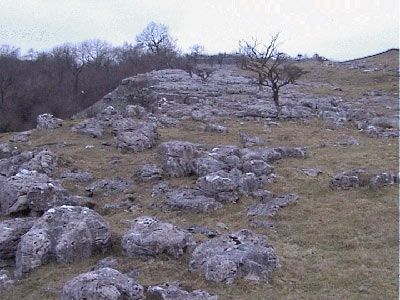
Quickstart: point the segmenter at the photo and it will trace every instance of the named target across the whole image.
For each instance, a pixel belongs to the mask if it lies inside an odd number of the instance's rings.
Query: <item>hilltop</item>
[[[0,199],[3,227],[17,217],[39,219],[26,219],[25,232],[18,250],[10,253],[5,267],[11,280],[15,264],[20,278],[1,294],[2,299],[59,299],[66,283],[80,274],[88,272],[101,258],[114,257],[101,264],[119,271],[112,274],[138,291],[143,287],[147,299],[157,298],[155,291],[169,286],[153,287],[163,283],[178,281],[189,299],[237,299],[326,299],[395,298],[398,290],[397,264],[398,250],[398,136],[398,50],[391,50],[378,55],[342,63],[310,61],[299,63],[306,73],[297,84],[282,89],[282,112],[277,119],[269,90],[259,91],[252,74],[231,65],[217,66],[207,81],[179,69],[154,71],[127,78],[114,90],[70,120],[59,120],[50,115],[40,116],[37,129],[29,132],[0,134]],[[60,241],[82,243],[82,259],[75,260],[73,247],[38,258],[31,243],[43,243],[37,230],[47,230],[60,249],[64,249]],[[52,214],[62,214],[53,227],[44,224],[43,216],[50,219]],[[209,293],[208,298],[195,298],[193,291],[199,289]],[[60,204],[88,207],[78,212],[78,208],[49,208]],[[96,234],[101,245],[87,244],[88,236]],[[82,231],[67,231],[60,237],[56,228],[78,228]],[[85,214],[96,220],[97,227],[90,224]],[[69,285],[69,290],[80,290],[76,283]],[[173,283],[169,289],[179,289]],[[38,252],[48,248],[40,246]]]

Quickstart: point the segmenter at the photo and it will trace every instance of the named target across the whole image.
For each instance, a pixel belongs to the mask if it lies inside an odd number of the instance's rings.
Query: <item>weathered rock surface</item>
[[[61,206],[50,209],[41,217],[37,220],[29,231],[22,237],[17,249],[16,258],[16,266],[15,275],[19,277],[23,276],[38,267],[51,261],[56,261],[62,263],[68,263],[76,260],[90,257],[94,252],[103,252],[109,249],[111,245],[111,232],[108,223],[98,214],[89,208],[76,206]]]
[[[18,173],[18,171],[23,163],[25,163],[32,159],[34,157],[34,153],[30,151],[25,151],[17,155],[6,158],[0,160],[0,181],[1,181]]]
[[[274,248],[269,244],[266,236],[256,234],[248,230],[242,230],[237,232],[214,238],[201,244],[195,248],[189,266],[190,272],[198,272],[203,274],[207,280],[229,284],[240,278],[257,281],[267,281],[271,273],[280,266]]]
[[[98,269],[107,268],[113,268],[117,266],[118,266],[119,262],[118,258],[112,257],[106,257],[106,258],[99,260],[91,269],[91,271],[100,270]]]
[[[240,135],[243,146],[247,148],[250,147],[258,145],[262,145],[266,142],[262,138],[255,136],[250,135],[245,133],[241,133]]]
[[[55,129],[61,126],[62,126],[63,119],[56,118],[51,114],[42,114],[37,117],[37,126],[36,128],[40,130]]]
[[[36,171],[40,173],[44,173],[50,176],[51,175],[57,170],[58,164],[58,155],[56,154],[52,151],[48,149],[45,149],[35,154],[34,154],[33,158],[28,161],[24,163],[20,166],[20,169],[24,169],[32,171]]]
[[[94,178],[92,173],[84,171],[80,171],[77,170],[73,171],[65,171],[60,174],[60,178],[64,180],[70,181],[85,182],[91,181]]]
[[[152,295],[155,299],[162,300],[178,300],[176,299],[183,300],[217,300],[218,296],[209,293],[201,290],[195,290],[191,292],[186,292],[188,291],[183,290],[179,287],[179,283],[173,282],[169,282],[154,286],[150,286],[148,289],[148,293]]]
[[[215,210],[223,206],[213,198],[207,197],[201,194],[199,190],[188,188],[181,188],[167,193],[167,198],[164,203],[169,207],[173,209],[178,209],[190,212],[207,212]]]
[[[270,200],[265,203],[261,203],[255,204],[249,207],[247,215],[250,216],[258,216],[275,217],[280,208],[285,207],[291,203],[297,201],[299,197],[295,194],[285,194],[287,195],[282,195],[274,198]]]
[[[169,223],[161,221],[155,218],[144,216],[135,219],[132,223],[130,230],[122,237],[122,242],[123,254],[131,258],[135,257],[144,258],[153,257],[163,253],[167,254],[171,257],[177,259],[181,257],[187,250],[187,248],[193,246],[193,240],[190,233]]]
[[[168,141],[170,142],[165,142],[159,145],[158,149],[158,153],[161,161],[164,172],[169,175],[173,177],[182,177],[191,175],[194,171],[195,168],[194,161],[196,157],[200,156],[201,152],[203,149],[203,145],[182,141]]]
[[[302,171],[302,172],[308,176],[312,177],[316,177],[321,174],[322,174],[322,171],[320,169],[310,168],[304,168],[300,170]]]
[[[88,192],[90,196],[97,192],[104,192],[105,195],[111,195],[116,194],[122,192],[126,189],[134,184],[134,182],[133,181],[124,179],[119,177],[114,177],[116,178],[109,179],[105,179],[98,181],[94,182],[86,187],[86,191]]]
[[[360,176],[368,176],[368,172],[366,170],[362,169],[354,169],[356,170],[352,170],[341,172],[333,176],[332,180],[330,182],[330,188],[335,189],[348,189],[362,185],[365,185],[365,183],[360,182]]]
[[[53,180],[45,174],[40,173],[33,171],[22,170],[22,171],[4,181],[0,190],[0,206],[2,215],[9,215],[19,213],[23,213],[40,214],[45,211],[54,206],[69,203],[70,196],[67,190],[62,187],[57,181]]]
[[[0,294],[1,296],[2,292],[8,291],[12,289],[15,284],[15,281],[12,279],[10,274],[9,271],[5,270],[0,270]]]
[[[0,267],[6,267],[15,266],[15,256],[17,249],[18,244],[21,238],[25,233],[29,231],[36,219],[37,218],[16,218],[7,220],[0,223]]]
[[[228,131],[227,127],[220,125],[208,123],[208,124],[205,125],[204,130],[206,132],[226,133],[228,132]]]
[[[225,196],[230,194],[234,194],[238,186],[238,184],[231,178],[227,172],[223,171],[218,171],[199,178],[196,183],[201,190],[203,194],[209,197],[212,197],[222,202],[225,200]],[[237,196],[236,196],[234,200],[235,201],[237,200]]]
[[[145,299],[143,292],[143,287],[135,282],[132,278],[122,274],[116,270],[109,268],[104,268],[79,275],[68,282],[64,285],[60,300],[80,300],[84,299],[109,300],[141,300]]]
[[[141,180],[146,182],[149,181],[161,180],[163,175],[163,171],[162,169],[157,167],[157,165],[153,164],[145,164],[137,171],[137,175]]]
[[[0,159],[8,158],[12,156],[13,154],[13,149],[6,143],[0,143]]]
[[[31,130],[20,132],[12,136],[9,140],[11,142],[19,143],[24,142],[29,142],[29,138],[31,135],[35,130],[36,129],[33,129]]]
[[[376,175],[372,178],[371,179],[369,184],[370,188],[375,189],[379,189],[384,187],[385,186],[392,185],[398,182],[399,180],[398,176],[392,171],[385,171],[381,173],[377,175]]]
[[[115,137],[115,143],[116,147],[124,151],[142,152],[155,146],[156,141],[158,137],[157,127],[157,123],[147,122],[137,122],[130,118],[124,118],[118,119],[112,123],[112,132]]]
[[[74,132],[83,134],[88,135],[95,138],[102,138],[103,136],[103,131],[104,131],[102,123],[97,119],[95,118],[89,118],[91,119],[86,119],[80,122],[72,127],[72,131]]]

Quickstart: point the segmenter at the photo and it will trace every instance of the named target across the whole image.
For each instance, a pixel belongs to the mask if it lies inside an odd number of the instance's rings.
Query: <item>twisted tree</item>
[[[273,35],[269,43],[265,44],[254,39],[250,42],[243,40],[239,41],[239,52],[242,56],[243,59],[241,65],[242,69],[251,71],[257,74],[259,89],[263,91],[263,85],[271,88],[273,95],[273,100],[277,110],[277,116],[279,116],[280,110],[279,94],[280,88],[286,85],[295,83],[296,80],[300,78],[303,72],[300,68],[292,64],[289,56],[283,53],[278,51],[278,40],[279,34]]]

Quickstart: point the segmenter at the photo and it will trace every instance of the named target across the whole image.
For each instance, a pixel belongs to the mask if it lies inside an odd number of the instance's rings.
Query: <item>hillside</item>
[[[395,299],[398,292],[398,64],[398,51],[392,50],[379,55],[343,63],[304,62],[300,65],[307,72],[298,83],[282,88],[282,112],[277,119],[269,90],[259,91],[252,75],[231,65],[222,65],[205,81],[180,70],[161,70],[129,77],[97,103],[66,121],[46,116],[39,120],[38,128],[29,132],[0,134],[0,229],[0,267],[9,272],[0,278],[0,299],[60,299],[65,284],[80,274],[88,272],[99,260],[111,256],[118,260],[104,264],[122,273],[119,283],[131,280],[144,287],[146,299],[178,299],[150,295],[149,287],[179,280],[181,289],[189,292],[200,289],[224,299]],[[15,217],[36,217],[29,221],[12,246],[7,231]],[[90,208],[76,214],[69,205],[82,206]],[[196,298],[193,293],[188,299],[217,299],[211,295]],[[13,278],[14,268],[20,277],[13,283],[4,278]],[[109,293],[117,293],[114,288],[107,287]],[[71,290],[82,289],[76,284]],[[51,217],[56,213],[66,217]]]

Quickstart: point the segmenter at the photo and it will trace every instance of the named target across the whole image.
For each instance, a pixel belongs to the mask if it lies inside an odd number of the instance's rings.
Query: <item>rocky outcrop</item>
[[[13,154],[13,149],[6,143],[0,143],[0,159],[8,158],[12,156]]]
[[[160,145],[157,150],[161,161],[164,172],[169,175],[173,177],[182,177],[191,175],[194,171],[195,168],[194,161],[196,157],[200,156],[201,152],[203,149],[203,145],[182,141],[168,141],[170,142],[165,142]]]
[[[171,224],[151,217],[144,216],[135,219],[132,223],[130,230],[122,236],[122,242],[123,254],[129,257],[147,258],[156,256],[160,254],[165,253],[171,257],[177,259],[181,257],[193,244],[193,240],[190,233]]]
[[[124,179],[119,177],[114,177],[116,178],[109,179],[105,179],[98,181],[94,182],[86,187],[86,190],[89,194],[89,196],[93,196],[93,194],[98,192],[102,192],[106,195],[111,195],[116,194],[122,192],[133,185],[134,181]]]
[[[143,287],[135,282],[132,278],[122,274],[116,270],[109,268],[103,268],[79,275],[68,282],[64,286],[59,300],[80,300],[85,299],[108,300],[112,299],[115,300],[141,300],[145,299],[143,292]]]
[[[371,177],[367,171],[363,169],[354,169],[356,170],[351,170],[338,173],[335,175],[333,177],[329,184],[331,189],[348,189],[362,185],[367,185],[369,180],[365,180],[361,181],[361,176],[366,177]]]
[[[202,195],[201,191],[196,189],[190,188],[180,188],[167,193],[167,198],[164,203],[167,206],[172,209],[176,209],[194,213],[197,212],[210,212],[222,207],[221,203],[217,202],[214,198],[207,197]]]
[[[29,231],[36,219],[37,218],[16,218],[7,220],[0,223],[0,267],[6,267],[15,266],[15,257],[17,249],[18,244],[21,238],[25,233]]]
[[[71,181],[83,182],[87,182],[93,180],[93,174],[89,172],[76,170],[72,170],[74,171],[65,171],[60,174],[60,178],[64,180]]]
[[[62,126],[63,119],[56,118],[51,114],[42,114],[37,117],[37,129],[42,130],[55,129],[61,126]]]
[[[283,195],[275,197],[269,200],[265,200],[265,198],[262,199],[263,203],[258,203],[251,206],[249,207],[247,215],[250,216],[258,216],[275,217],[280,208],[285,207],[291,203],[297,201],[299,197],[298,195],[294,194],[285,194],[287,195]]]
[[[102,138],[104,129],[103,128],[102,122],[95,118],[89,118],[91,119],[86,119],[80,122],[72,127],[72,131],[77,133],[84,134],[90,136],[94,138]]]
[[[157,167],[157,165],[151,164],[144,164],[136,173],[137,175],[141,180],[146,182],[151,181],[161,180],[163,175],[163,170]]]
[[[67,190],[62,187],[57,181],[53,180],[45,174],[39,173],[35,171],[21,170],[22,171],[4,181],[0,190],[0,206],[2,215],[9,215],[21,213],[34,215],[37,214],[41,215],[45,211],[54,206],[70,203],[70,196]]]
[[[16,256],[16,266],[15,275],[19,277],[23,276],[38,267],[51,261],[63,263],[68,263],[80,259],[87,258],[97,252],[103,252],[109,249],[111,245],[111,233],[110,228],[106,221],[98,214],[89,208],[76,206],[61,206],[50,209],[41,217],[37,220],[29,231],[22,237],[17,249]]]
[[[150,294],[158,300],[178,300],[176,299],[183,300],[217,300],[219,297],[216,295],[211,294],[205,291],[199,290],[195,290],[191,292],[185,291],[180,288],[179,283],[175,282],[169,282],[154,286],[148,287],[148,293]]]
[[[33,158],[28,161],[24,163],[20,166],[20,169],[24,169],[32,171],[37,171],[37,172],[46,174],[50,176],[57,170],[58,164],[58,155],[56,154],[52,151],[48,149],[45,149],[35,154],[34,154]]]
[[[280,266],[274,248],[269,244],[266,236],[256,234],[248,230],[242,230],[237,232],[214,238],[201,244],[195,248],[189,266],[190,272],[202,273],[207,280],[229,284],[240,278],[257,281],[267,281],[274,270]]]
[[[25,151],[17,155],[6,158],[0,160],[0,181],[5,180],[5,179],[14,175],[17,174],[19,169],[22,164],[27,162],[33,158],[34,157],[34,153],[30,151]]]

